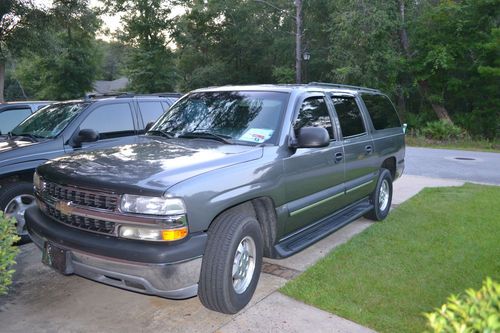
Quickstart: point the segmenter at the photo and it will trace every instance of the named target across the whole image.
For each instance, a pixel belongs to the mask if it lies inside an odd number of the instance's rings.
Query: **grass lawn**
[[[500,281],[500,187],[467,184],[460,187],[426,189],[418,195],[395,209],[385,221],[377,223],[335,250],[296,279],[285,285],[281,291],[289,296],[382,332],[422,332],[426,327],[426,321],[421,313],[431,311],[445,302],[450,293],[459,293],[470,287],[478,289],[486,275]]]
[[[453,140],[445,141],[431,140],[421,136],[417,136],[407,135],[405,139],[408,146],[449,149],[468,150],[474,151],[495,152],[500,153],[500,142],[498,139],[493,141],[483,140],[475,140],[469,139]]]

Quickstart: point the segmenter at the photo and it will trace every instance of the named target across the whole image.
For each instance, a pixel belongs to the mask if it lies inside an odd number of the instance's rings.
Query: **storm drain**
[[[262,268],[262,272],[289,280],[293,279],[301,273],[301,271],[296,270],[285,267],[275,264],[264,262],[263,261]]]

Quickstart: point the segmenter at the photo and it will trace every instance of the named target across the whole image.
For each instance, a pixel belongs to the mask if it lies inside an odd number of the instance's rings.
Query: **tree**
[[[421,13],[411,27],[410,37],[412,54],[411,63],[414,77],[421,87],[425,96],[431,103],[439,118],[444,120],[454,118],[463,126],[477,133],[486,132],[490,138],[496,130],[496,125],[491,125],[498,122],[498,60],[499,56],[498,37],[498,18],[500,14],[500,0],[464,0],[462,1],[440,1],[436,5],[433,1],[421,3]]]
[[[137,92],[148,93],[162,91],[172,91],[175,86],[175,70],[173,54],[168,45],[170,41],[169,33],[172,28],[170,16],[171,12],[169,5],[160,0],[127,0],[111,1],[105,1],[108,9],[114,13],[124,13],[122,20],[123,26],[122,30],[116,36],[130,48],[126,63],[126,72],[130,80],[129,88]]]
[[[70,99],[83,96],[84,93],[90,91],[97,74],[99,60],[95,44],[95,33],[100,25],[97,12],[90,8],[87,0],[54,0],[52,8],[48,11],[49,19],[46,33],[44,37],[45,44],[43,48],[31,49],[25,52],[16,69],[16,73],[28,92],[37,98],[46,99]]]
[[[4,102],[4,89],[6,64],[9,58],[18,53],[26,46],[36,46],[37,38],[31,38],[30,34],[36,34],[41,27],[38,20],[43,16],[43,12],[34,7],[30,0],[2,0],[0,3],[0,102]]]

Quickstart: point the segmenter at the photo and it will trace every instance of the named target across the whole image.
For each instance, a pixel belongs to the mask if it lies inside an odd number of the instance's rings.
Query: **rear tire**
[[[31,241],[28,234],[25,223],[24,214],[26,209],[35,205],[36,204],[33,189],[33,184],[26,182],[17,182],[6,185],[0,189],[0,208],[4,213],[6,217],[15,218],[16,222],[17,233],[20,238],[19,244],[23,244]]]
[[[228,314],[236,313],[246,306],[252,298],[258,282],[262,265],[263,245],[262,233],[258,221],[252,214],[235,209],[224,213],[213,222],[208,231],[208,242],[203,258],[198,291],[199,298],[202,304],[209,309]]]
[[[365,217],[375,221],[380,221],[386,218],[389,212],[391,206],[393,189],[392,182],[392,177],[390,171],[386,169],[381,169],[379,175],[377,182],[376,188],[370,197],[370,202],[375,206],[372,210],[365,215]]]

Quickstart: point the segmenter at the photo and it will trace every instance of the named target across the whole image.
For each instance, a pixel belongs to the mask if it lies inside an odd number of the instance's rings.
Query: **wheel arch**
[[[277,219],[274,201],[271,197],[263,196],[262,197],[258,197],[242,202],[227,208],[218,213],[210,223],[207,229],[209,228],[220,215],[230,211],[237,210],[241,212],[244,212],[255,217],[259,223],[261,230],[264,243],[263,255],[266,257],[273,257],[274,245],[276,240],[277,228]]]
[[[382,162],[381,167],[382,168],[388,169],[390,172],[393,180],[395,180],[396,176],[396,158],[393,156],[387,158]]]

